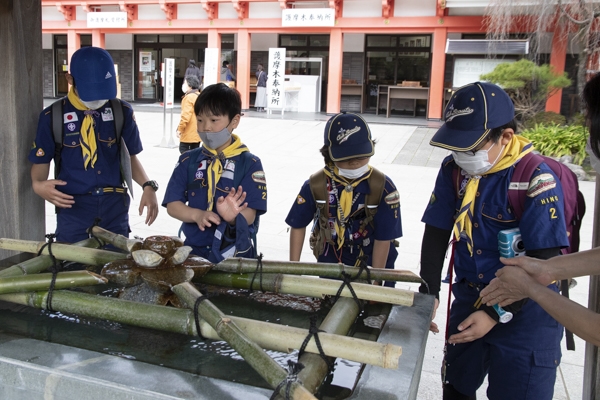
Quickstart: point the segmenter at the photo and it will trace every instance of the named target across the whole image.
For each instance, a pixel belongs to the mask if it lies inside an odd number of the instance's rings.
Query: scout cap
[[[107,51],[101,48],[95,47],[83,47],[76,51],[71,58],[70,73],[73,77],[79,98],[84,101],[90,101],[116,98],[117,92],[117,85],[113,59]]]
[[[341,161],[358,157],[371,157],[374,153],[374,147],[369,127],[362,117],[358,114],[342,112],[330,118],[326,123],[324,135],[324,144],[329,147],[329,153],[332,161]]]
[[[444,125],[438,130],[430,141],[431,145],[459,152],[469,151],[477,147],[487,136],[490,130],[503,126],[513,120],[515,116],[514,107],[512,101],[506,92],[498,86],[487,82],[475,82],[459,88],[452,96],[446,108],[444,116]]]

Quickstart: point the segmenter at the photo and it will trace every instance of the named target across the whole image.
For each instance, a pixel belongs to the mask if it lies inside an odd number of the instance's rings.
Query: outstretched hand
[[[58,208],[71,208],[75,202],[73,196],[64,193],[55,188],[58,186],[63,186],[67,184],[67,182],[60,180],[53,179],[47,180],[33,181],[33,189],[35,193]]]
[[[238,214],[247,208],[248,204],[245,200],[246,198],[246,192],[243,191],[242,186],[239,186],[236,191],[234,187],[231,189],[227,196],[221,196],[216,203],[216,209],[221,218],[230,224],[233,224]]]
[[[151,187],[143,190],[138,211],[141,217],[144,208],[146,208],[146,218],[145,222],[147,225],[151,225],[157,217],[159,211],[157,199],[155,191]]]
[[[544,286],[549,285],[553,280],[543,265],[544,261],[528,257],[505,258],[501,257],[500,259],[506,266],[496,272],[496,278],[492,280],[488,286],[481,291],[482,301],[488,305],[498,304],[501,306],[505,306],[528,297],[530,288],[538,283]]]

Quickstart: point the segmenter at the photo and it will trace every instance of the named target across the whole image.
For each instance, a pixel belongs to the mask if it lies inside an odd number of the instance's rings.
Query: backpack
[[[324,251],[326,243],[335,244],[332,238],[331,229],[329,225],[329,195],[327,191],[327,178],[323,168],[310,176],[309,183],[311,193],[316,203],[317,208],[315,214],[313,227],[309,241],[313,253],[317,259]],[[370,193],[365,196],[365,217],[361,224],[360,229],[364,229],[368,223],[373,227],[373,219],[376,213],[384,191],[386,178],[382,172],[373,167],[371,175],[368,179],[368,183],[370,188]]]
[[[527,153],[514,167],[514,171],[509,185],[508,196],[510,207],[514,214],[517,220],[520,220],[525,209],[526,193],[529,187],[530,181],[535,171],[541,163],[546,163],[558,178],[561,183],[564,201],[564,214],[569,242],[569,247],[561,250],[563,254],[573,253],[579,251],[581,222],[586,210],[583,194],[579,191],[578,180],[576,175],[565,165],[549,157],[534,153]],[[459,172],[460,168],[456,166],[453,171],[453,181],[457,194],[460,183],[460,176]]]
[[[240,158],[234,169],[233,187],[237,188],[247,173],[251,165],[251,161],[255,156],[248,151],[247,151],[240,154]],[[201,182],[195,182],[196,171],[197,171],[199,165],[193,162],[188,162],[188,177],[186,191],[186,199],[187,197],[187,192],[201,187]],[[255,250],[257,249],[257,236],[260,220],[260,216],[257,214],[253,223],[250,227],[251,237]],[[201,147],[197,149],[191,150],[191,152],[195,152],[200,151]],[[181,228],[178,233],[181,234],[182,230]]]
[[[51,107],[51,114],[52,128],[55,144],[54,161],[55,165],[54,174],[56,180],[60,172],[61,164],[61,153],[63,145],[63,107],[62,107],[65,97],[53,103]],[[121,136],[124,123],[124,115],[121,101],[118,99],[109,99],[113,114],[113,120],[115,125],[116,137],[116,142],[119,147],[119,153],[121,149]],[[131,194],[133,194],[131,182],[125,179],[129,187]],[[122,169],[122,176],[126,175]]]

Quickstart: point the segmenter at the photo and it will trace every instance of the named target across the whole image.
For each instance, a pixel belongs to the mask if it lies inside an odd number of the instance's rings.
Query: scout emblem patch
[[[532,179],[527,192],[527,196],[532,198],[542,193],[552,189],[556,187],[556,182],[553,175],[548,173],[544,173],[539,175]]]

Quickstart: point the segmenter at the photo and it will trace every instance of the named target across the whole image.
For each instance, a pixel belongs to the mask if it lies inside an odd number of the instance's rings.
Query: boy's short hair
[[[196,115],[205,114],[208,112],[216,116],[227,115],[231,121],[236,115],[241,114],[241,98],[239,93],[235,88],[231,88],[222,82],[205,87],[198,97],[194,105],[194,110]]]
[[[326,124],[324,134],[324,144],[328,147],[330,157],[332,161],[342,161],[359,157],[371,157],[374,153],[374,145],[368,125],[364,119],[358,114],[342,112],[330,118]]]
[[[452,96],[445,111],[444,118],[445,123],[436,133],[430,141],[431,145],[454,151],[461,152],[472,150],[482,143],[488,137],[492,129],[505,126],[515,118],[514,106],[508,94],[499,86],[486,82],[475,82],[459,88]]]
[[[192,75],[187,75],[186,77],[185,75],[185,80],[190,88],[194,89],[198,89],[200,84],[199,80],[196,76]]]

